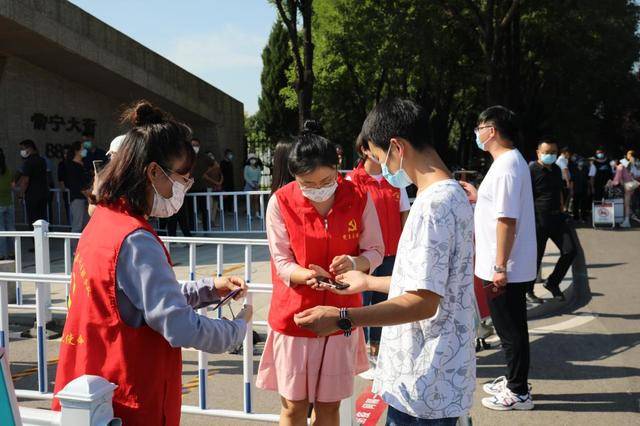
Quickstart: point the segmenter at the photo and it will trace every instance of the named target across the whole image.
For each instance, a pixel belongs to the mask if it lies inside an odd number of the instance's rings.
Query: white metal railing
[[[191,232],[198,235],[212,233],[264,233],[266,229],[265,224],[265,214],[266,204],[270,195],[270,191],[249,191],[217,192],[207,191],[209,192],[190,193],[186,194],[185,201],[191,213],[189,219]],[[50,226],[62,229],[71,229],[70,204],[70,193],[68,189],[51,188],[46,219]],[[28,225],[26,204],[24,199],[17,200],[16,195],[12,193],[15,210],[15,224],[24,226]],[[206,219],[202,221],[201,211],[206,212]],[[154,220],[154,225],[158,231],[158,222]],[[214,218],[218,223],[214,224]]]
[[[47,223],[39,220],[34,226],[34,232],[0,232],[0,237],[15,237],[18,246],[22,238],[34,238],[35,273],[24,273],[16,262],[16,272],[0,272],[0,343],[9,353],[9,308],[36,311],[36,326],[38,377],[38,392],[17,389],[16,394],[20,397],[33,398],[37,393],[39,398],[49,399],[54,396],[48,392],[48,384],[46,360],[46,340],[45,336],[46,322],[51,316],[51,312],[67,312],[66,307],[52,307],[49,291],[50,285],[65,285],[67,298],[72,263],[71,240],[80,238],[80,234],[55,232],[49,232]],[[199,407],[184,406],[182,411],[217,416],[232,417],[263,421],[278,421],[278,416],[274,414],[252,414],[253,344],[253,326],[267,326],[265,321],[253,321],[247,324],[247,332],[243,345],[244,413],[231,410],[215,410],[207,409],[206,385],[208,374],[208,354],[198,351],[199,401]],[[244,277],[250,288],[246,302],[251,305],[254,293],[271,293],[271,284],[252,283],[252,248],[256,246],[267,246],[266,239],[253,239],[162,237],[163,242],[170,249],[172,243],[186,243],[189,247],[189,280],[195,279],[197,244],[217,245],[217,276],[222,276],[224,261],[224,246],[244,246]],[[36,283],[35,305],[26,305],[19,301],[14,305],[8,305],[7,281],[15,281],[18,286],[27,281]],[[50,263],[49,242],[53,239],[64,239],[64,260],[65,270],[63,274],[50,274]],[[200,314],[207,315],[207,309],[199,309]],[[20,251],[16,250],[17,258]]]
[[[65,293],[68,297],[72,260],[71,241],[79,238],[81,234],[62,232],[48,232],[48,224],[44,221],[39,221],[34,224],[34,231],[27,232],[5,231],[0,233],[0,237],[15,237],[16,255],[16,263],[15,272],[0,272],[0,345],[9,353],[9,309],[15,309],[35,311],[36,317],[38,391],[17,388],[16,393],[18,397],[34,399],[49,399],[53,397],[48,388],[45,329],[52,312],[67,313],[67,307],[51,306],[50,286],[54,285],[65,286]],[[186,413],[269,422],[279,422],[279,415],[253,413],[253,327],[267,327],[267,321],[252,321],[247,324],[247,331],[243,344],[243,411],[208,408],[207,398],[208,354],[198,350],[198,388],[199,402],[198,406],[182,405],[182,412]],[[244,278],[250,287],[245,303],[252,304],[254,294],[272,294],[272,283],[254,283],[252,279],[252,248],[269,246],[266,239],[213,238],[200,237],[160,237],[170,251],[172,244],[183,243],[188,245],[188,280],[195,280],[197,245],[216,245],[216,276],[222,276],[224,267],[224,246],[244,247]],[[64,241],[64,273],[51,273],[49,242],[55,239]],[[22,241],[25,237],[34,239],[35,273],[23,273],[21,256]],[[23,304],[21,288],[23,282],[36,282],[35,304]],[[354,402],[352,398],[343,403],[341,409],[341,424],[351,424]],[[16,304],[8,305],[8,282],[16,282]],[[207,315],[209,310],[205,308],[197,310],[200,314]]]

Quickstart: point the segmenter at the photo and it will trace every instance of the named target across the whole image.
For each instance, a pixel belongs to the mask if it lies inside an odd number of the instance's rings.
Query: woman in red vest
[[[397,249],[402,229],[407,218],[411,207],[406,189],[399,189],[392,186],[383,178],[381,164],[370,152],[367,141],[359,135],[356,142],[356,150],[362,159],[356,168],[345,178],[351,181],[363,192],[369,194],[376,208],[384,242],[385,252],[382,264],[373,272],[371,276],[391,276],[393,271]],[[360,375],[364,379],[372,380],[378,353],[381,335],[381,327],[370,327],[365,330],[365,336],[369,345],[369,352],[372,368]],[[387,294],[373,291],[363,292],[363,306],[374,305],[383,301],[387,300]]]
[[[373,271],[381,264],[384,247],[374,203],[352,183],[343,179],[338,181],[338,160],[335,145],[328,140],[312,132],[310,123],[305,123],[305,130],[292,147],[288,166],[295,180],[276,191],[269,201],[266,214],[267,232],[272,260],[273,293],[269,315],[270,329],[261,361],[256,384],[258,388],[276,391],[281,395],[281,425],[306,425],[309,404],[313,403],[315,420],[320,424],[339,424],[339,402],[353,394],[354,376],[369,369],[362,329],[357,329],[351,334],[349,329],[327,338],[319,338],[313,334],[296,326],[293,320],[294,314],[309,307],[325,304],[343,308],[361,305],[361,296],[337,296],[319,287],[320,277],[331,277],[349,270]]]
[[[98,205],[80,239],[74,260],[68,305],[69,309],[61,344],[54,393],[58,392],[70,381],[84,374],[101,376],[117,385],[113,398],[114,415],[122,419],[124,425],[179,425],[181,404],[181,347],[192,347],[212,353],[225,351],[241,342],[246,332],[246,322],[251,316],[251,307],[245,308],[234,321],[216,320],[199,315],[193,310],[216,302],[234,289],[241,288],[240,297],[246,292],[246,284],[239,278],[209,278],[179,284],[173,271],[169,254],[147,220],[149,216],[164,218],[175,214],[182,204],[186,192],[193,182],[189,174],[194,161],[190,129],[145,101],[141,101],[123,115],[133,127],[126,135],[118,154],[100,173],[101,184],[97,192]],[[61,409],[58,400],[54,399],[52,407],[55,411]]]

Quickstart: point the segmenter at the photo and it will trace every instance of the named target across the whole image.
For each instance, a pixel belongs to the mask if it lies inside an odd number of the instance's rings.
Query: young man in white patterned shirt
[[[419,190],[401,236],[392,277],[373,277],[353,270],[334,279],[350,286],[345,290],[328,289],[337,293],[350,294],[371,290],[389,293],[389,300],[376,305],[359,308],[340,309],[331,307],[316,307],[296,315],[297,324],[324,336],[342,330],[348,334],[353,327],[382,326],[383,330],[373,389],[389,404],[387,425],[455,425],[458,417],[465,416],[471,408],[475,385],[474,312],[475,306],[473,286],[473,211],[461,186],[455,181],[435,150],[428,142],[428,119],[423,109],[411,101],[396,99],[380,103],[369,114],[362,129],[372,153],[383,165],[383,176],[394,186],[402,188],[415,183]]]

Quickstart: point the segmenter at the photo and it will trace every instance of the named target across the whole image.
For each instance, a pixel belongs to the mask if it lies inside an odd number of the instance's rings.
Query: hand
[[[315,290],[325,290],[325,288],[318,282],[317,277],[324,277],[331,278],[331,274],[323,268],[319,266],[314,264],[310,264],[309,267],[310,271],[307,277],[306,284],[310,286]]]
[[[253,316],[253,309],[252,305],[245,305],[241,311],[236,315],[235,319],[241,319],[247,322],[251,321]]]
[[[248,290],[246,283],[243,279],[233,276],[228,277],[218,277],[214,278],[214,285],[217,292],[220,297],[224,297],[231,292],[239,288],[242,290],[235,296],[234,295],[234,300],[238,300],[245,297]]]
[[[505,272],[495,272],[493,278],[493,282],[496,287],[503,287],[507,285],[507,273]]]
[[[329,268],[329,271],[336,275],[347,273],[346,272],[354,270],[354,264],[347,255],[343,255],[339,256],[335,256]]]
[[[334,293],[344,295],[358,294],[363,292],[369,290],[369,286],[368,279],[370,276],[360,271],[349,271],[345,273],[335,277],[336,281],[344,284],[348,284],[350,286],[343,290],[339,290],[332,287],[326,286],[325,287]]]
[[[330,335],[340,330],[338,326],[338,322],[340,315],[340,309],[336,307],[326,306],[317,306],[294,315],[294,321],[299,327],[310,330],[320,336],[325,336]]]
[[[477,190],[471,183],[462,181],[459,181],[459,183],[465,191],[467,195],[468,199],[471,204],[475,204],[477,201]]]

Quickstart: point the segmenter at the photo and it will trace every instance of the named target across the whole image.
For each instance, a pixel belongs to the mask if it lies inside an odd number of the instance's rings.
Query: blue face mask
[[[598,159],[602,159],[604,158],[604,154],[602,153],[597,153],[596,156]]]
[[[382,174],[389,184],[395,187],[400,189],[405,188],[409,186],[413,183],[406,173],[402,167],[403,159],[401,156],[400,165],[400,169],[396,173],[392,174],[389,170],[387,164],[389,153],[391,149],[391,144],[390,146],[385,160],[382,164]]]
[[[475,141],[479,149],[483,150],[481,151],[486,151],[486,149],[485,145],[481,140],[479,134],[479,132],[475,132]]]
[[[557,159],[557,155],[555,154],[542,154],[540,158],[541,161],[546,165],[550,165],[554,163]]]

